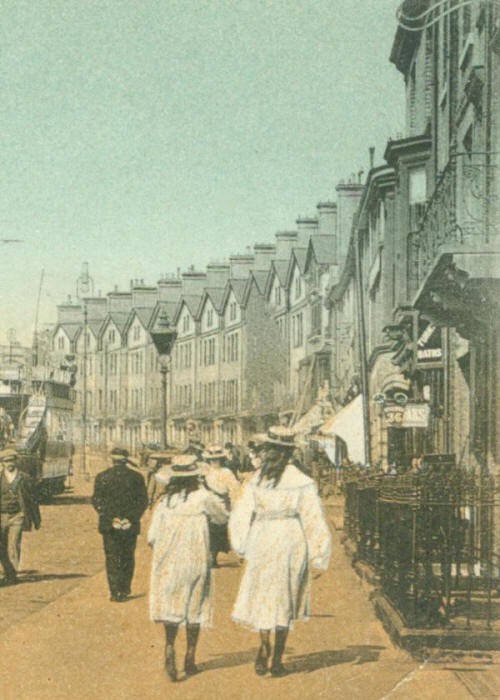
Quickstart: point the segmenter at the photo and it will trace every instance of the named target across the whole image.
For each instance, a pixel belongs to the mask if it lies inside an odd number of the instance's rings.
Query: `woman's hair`
[[[167,501],[167,506],[170,506],[171,498],[177,494],[183,494],[185,502],[189,494],[199,489],[200,485],[198,475],[193,476],[182,476],[172,477],[166,487],[165,494]]]
[[[271,487],[274,488],[280,481],[286,466],[289,462],[292,452],[292,448],[283,448],[271,447],[267,449],[266,448],[265,459],[259,478],[259,484],[264,480],[270,483]]]

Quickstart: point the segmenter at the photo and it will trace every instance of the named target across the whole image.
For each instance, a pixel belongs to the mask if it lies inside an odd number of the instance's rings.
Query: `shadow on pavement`
[[[357,665],[374,662],[378,660],[380,653],[386,647],[371,645],[362,645],[358,646],[350,646],[341,650],[327,650],[290,657],[285,665],[291,673],[310,672],[335,665],[354,662]]]
[[[55,580],[75,579],[80,578],[87,578],[88,574],[78,573],[50,574],[35,573],[37,572],[22,576],[18,580],[18,584],[36,582]]]
[[[257,652],[257,648],[246,651],[236,652],[225,654],[217,655],[211,660],[198,664],[200,671],[207,671],[222,668],[229,668],[247,664],[254,661]]]
[[[66,505],[91,505],[91,497],[87,496],[67,494],[55,496],[46,501],[45,505],[57,506]]]

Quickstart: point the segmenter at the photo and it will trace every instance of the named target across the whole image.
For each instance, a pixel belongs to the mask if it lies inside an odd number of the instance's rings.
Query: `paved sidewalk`
[[[494,669],[487,669],[485,690],[481,696],[467,690],[471,669],[450,670],[434,664],[420,665],[392,644],[375,616],[365,587],[352,570],[339,542],[338,533],[334,533],[334,555],[330,569],[313,583],[313,617],[308,623],[298,623],[290,635],[285,663],[294,671],[289,676],[279,679],[257,677],[252,668],[258,642],[255,634],[231,623],[230,614],[241,572],[235,560],[228,556],[221,568],[215,571],[214,627],[201,633],[198,658],[201,674],[174,685],[165,677],[162,664],[163,628],[149,622],[147,607],[149,552],[142,536],[138,549],[136,577],[134,583],[135,597],[122,605],[108,602],[104,571],[98,573],[12,627],[0,637],[1,700],[140,700],[153,700],[157,698],[218,699],[268,698],[271,693],[278,698],[339,698],[343,700],[430,699],[490,697]],[[182,660],[184,649],[184,634],[180,631],[177,656]],[[95,517],[89,506],[89,518]],[[20,585],[15,594],[23,594]]]

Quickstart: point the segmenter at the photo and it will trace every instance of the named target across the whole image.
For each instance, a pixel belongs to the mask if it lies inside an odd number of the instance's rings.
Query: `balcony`
[[[439,178],[432,196],[424,212],[418,211],[421,216],[419,228],[412,237],[413,252],[410,256],[415,267],[416,279],[420,286],[443,252],[459,252],[471,249],[477,250],[491,242],[496,231],[491,221],[491,205],[494,198],[491,192],[495,166],[487,162],[483,154],[461,153],[452,156]]]
[[[416,307],[433,315],[437,319],[440,315],[444,322],[451,322],[453,315],[460,324],[466,307],[474,308],[476,313],[485,304],[480,299],[497,292],[488,292],[486,288],[494,280],[498,280],[500,268],[500,230],[494,215],[494,184],[495,166],[481,153],[461,153],[452,155],[446,167],[440,176],[433,194],[426,208],[417,231],[409,235],[408,263],[409,285]],[[478,293],[478,283],[482,289]]]

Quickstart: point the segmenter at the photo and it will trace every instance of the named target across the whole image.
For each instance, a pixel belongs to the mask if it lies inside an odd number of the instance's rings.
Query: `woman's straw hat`
[[[267,434],[264,438],[263,444],[277,446],[293,448],[295,447],[295,434],[291,429],[283,426],[273,426],[268,429]]]
[[[196,455],[182,454],[172,457],[172,462],[160,468],[155,475],[155,480],[161,483],[168,484],[172,478],[183,477],[192,477],[199,476],[201,472],[198,464]]]

